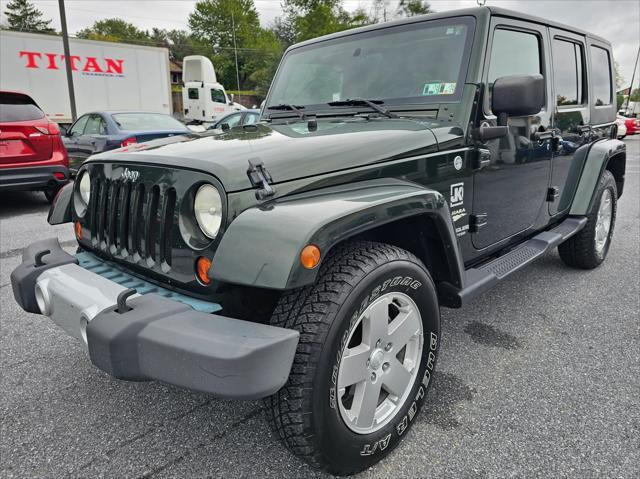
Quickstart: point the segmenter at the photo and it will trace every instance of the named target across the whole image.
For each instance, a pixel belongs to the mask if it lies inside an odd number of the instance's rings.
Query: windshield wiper
[[[292,111],[298,115],[301,120],[306,120],[306,114],[301,110],[302,106],[298,106],[289,104],[280,104],[267,107],[267,110],[287,110]]]
[[[351,106],[364,105],[368,106],[372,109],[381,114],[390,118],[398,118],[398,115],[379,105],[385,103],[381,100],[371,100],[359,98],[352,99],[348,99],[329,102],[328,105],[333,106]]]

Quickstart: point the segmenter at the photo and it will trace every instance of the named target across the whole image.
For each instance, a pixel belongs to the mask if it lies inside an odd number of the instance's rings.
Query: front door
[[[546,81],[547,105],[538,115],[523,117],[510,117],[508,121],[509,132],[506,137],[487,141],[486,148],[490,153],[490,161],[474,174],[473,200],[473,219],[477,226],[472,231],[472,241],[475,248],[481,250],[505,242],[532,229],[541,213],[546,211],[546,203],[551,167],[552,139],[538,141],[535,133],[551,130],[550,98],[551,94],[548,58],[544,53],[547,49],[547,38],[545,28],[532,24],[494,17],[492,21],[491,34],[485,61],[484,76],[485,91],[484,100],[484,121],[491,125],[496,125],[496,117],[490,112],[492,86],[497,78],[514,75],[542,74]]]

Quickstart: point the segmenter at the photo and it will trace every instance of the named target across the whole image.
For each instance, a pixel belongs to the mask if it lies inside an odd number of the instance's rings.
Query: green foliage
[[[228,87],[244,89],[253,88],[261,92],[267,89],[282,52],[282,45],[276,33],[261,27],[258,13],[252,0],[202,0],[196,3],[194,12],[189,16],[188,24],[195,38],[209,45],[212,52],[211,56],[219,82]],[[236,77],[235,48],[237,48],[238,62],[238,78]]]
[[[56,31],[50,26],[51,20],[42,19],[43,13],[27,0],[11,0],[6,6],[5,14],[7,18],[8,29],[13,30],[32,32],[53,33]]]
[[[285,14],[285,23],[290,26],[290,37],[298,42],[328,34],[372,23],[365,11],[360,9],[351,14],[344,9],[341,0],[284,0],[283,7]]]
[[[625,96],[621,94],[617,94],[616,97],[617,110],[620,110],[623,106],[625,101],[624,97]]]
[[[400,0],[398,6],[397,11],[398,15],[402,16],[411,17],[411,16],[427,14],[435,12],[427,1],[423,0]]]
[[[81,30],[77,33],[77,38],[104,41],[147,44],[150,40],[148,32],[139,29],[134,25],[118,18],[111,18],[109,19],[95,21],[92,27]]]
[[[629,100],[632,102],[639,102],[640,100],[640,90],[639,88],[635,88],[637,89],[632,90]]]

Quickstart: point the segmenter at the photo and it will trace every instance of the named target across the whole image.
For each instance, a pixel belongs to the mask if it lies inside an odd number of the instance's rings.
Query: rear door
[[[504,76],[542,74],[546,81],[546,105],[538,115],[509,118],[509,133],[506,137],[487,141],[486,147],[490,155],[490,162],[475,173],[473,192],[473,219],[477,226],[472,237],[474,247],[480,250],[509,241],[519,235],[524,236],[535,227],[543,210],[546,214],[546,197],[550,176],[551,140],[536,141],[534,134],[551,129],[549,101],[551,94],[548,55],[548,38],[545,26],[499,17],[493,17],[483,79],[488,91],[484,102],[485,122],[496,126],[496,118],[490,110],[490,99],[491,89],[496,79]]]
[[[25,164],[47,160],[51,157],[53,145],[51,136],[48,131],[48,121],[44,114],[31,98],[22,94],[3,92],[0,96],[0,165]]]
[[[554,128],[558,136],[556,149],[553,156],[551,186],[552,196],[548,204],[550,216],[561,214],[568,210],[573,193],[572,187],[581,170],[581,164],[578,160],[582,148],[587,149],[591,139],[590,127],[590,114],[587,84],[587,64],[585,52],[585,37],[554,28],[550,29],[552,50],[554,105],[555,110],[554,121]]]

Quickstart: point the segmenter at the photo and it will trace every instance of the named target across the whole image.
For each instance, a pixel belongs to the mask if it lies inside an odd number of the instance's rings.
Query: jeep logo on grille
[[[127,180],[134,182],[138,179],[140,175],[138,171],[130,170],[128,168],[124,168],[126,169],[122,172],[121,178],[126,181]]]

